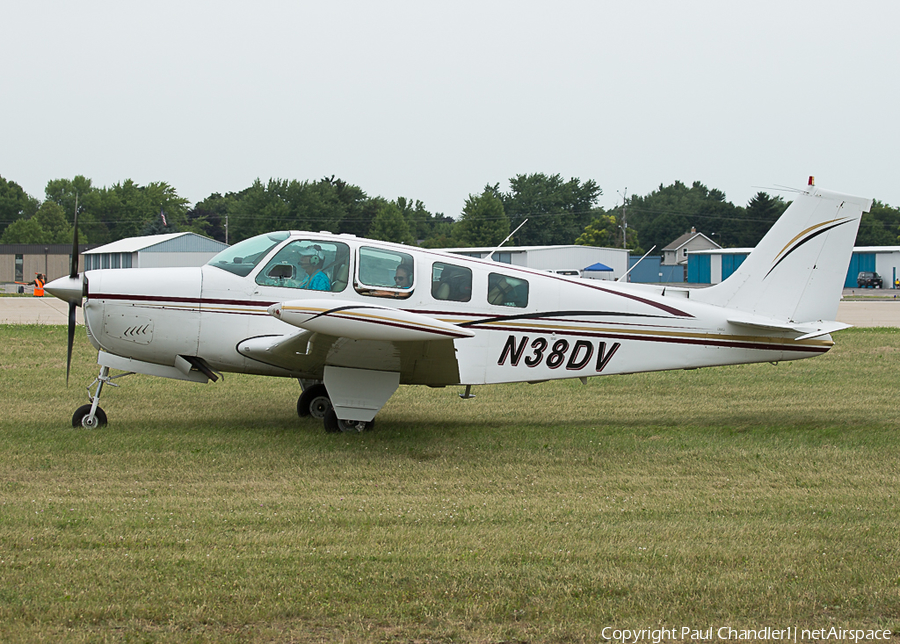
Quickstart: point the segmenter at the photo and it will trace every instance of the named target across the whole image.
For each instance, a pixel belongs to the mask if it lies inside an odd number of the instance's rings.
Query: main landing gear
[[[374,420],[370,421],[358,421],[342,420],[338,418],[333,408],[325,414],[324,421],[325,431],[331,433],[345,432],[348,433],[360,433],[366,431],[371,431],[374,427]]]
[[[374,421],[353,421],[339,419],[334,409],[324,383],[309,383],[301,380],[303,391],[298,399],[297,406],[298,417],[310,417],[322,421],[326,432],[331,433],[338,433],[342,432],[355,433],[372,430],[374,426]]]
[[[115,383],[111,382],[113,379],[133,374],[133,372],[129,372],[110,377],[109,374],[109,367],[102,365],[100,373],[96,379],[87,387],[90,403],[79,407],[75,412],[72,419],[72,426],[91,429],[107,425],[107,416],[103,409],[99,407],[99,398],[104,384],[109,384],[112,386],[119,386]],[[91,395],[91,389],[96,384],[95,394]]]
[[[333,408],[324,384],[319,383],[304,387],[301,395],[298,400],[297,407],[297,412],[300,417],[310,416],[316,419],[323,420],[327,412]]]

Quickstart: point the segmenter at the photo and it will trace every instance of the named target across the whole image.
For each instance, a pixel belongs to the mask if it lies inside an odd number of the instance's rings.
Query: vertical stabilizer
[[[709,288],[692,292],[691,299],[748,313],[794,323],[834,320],[850,260],[862,213],[869,211],[873,200],[829,192],[811,186],[805,191],[800,193],[738,269],[722,283]]]

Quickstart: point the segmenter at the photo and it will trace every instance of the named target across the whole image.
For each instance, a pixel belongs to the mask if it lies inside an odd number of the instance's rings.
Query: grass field
[[[111,425],[94,431],[70,428],[70,418],[97,372],[96,355],[79,331],[70,386],[65,388],[65,328],[0,325],[0,639],[6,642],[598,642],[605,627],[881,628],[900,633],[900,328],[840,331],[830,354],[807,361],[601,378],[591,380],[475,388],[476,400],[460,401],[456,389],[401,388],[378,416],[374,433],[327,436],[320,423],[296,418],[297,382],[228,374],[219,384],[201,385],[136,376],[123,378],[102,394]]]

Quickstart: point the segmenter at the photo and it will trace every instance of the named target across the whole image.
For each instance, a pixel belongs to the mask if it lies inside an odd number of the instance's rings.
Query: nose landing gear
[[[90,403],[79,407],[75,412],[72,419],[72,426],[91,429],[107,425],[107,416],[103,409],[99,407],[99,398],[104,384],[109,384],[112,386],[119,386],[115,383],[111,382],[113,379],[133,374],[135,372],[128,372],[114,376],[109,376],[109,367],[102,365],[99,376],[87,387]],[[91,395],[91,389],[96,384],[95,394]]]

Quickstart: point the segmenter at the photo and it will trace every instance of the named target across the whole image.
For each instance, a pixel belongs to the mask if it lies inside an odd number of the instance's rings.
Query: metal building
[[[199,266],[204,264],[228,245],[213,239],[189,232],[126,238],[95,248],[84,253],[85,270],[114,268],[163,267],[176,267]]]
[[[688,282],[696,284],[715,284],[724,280],[736,270],[753,249],[749,248],[731,248],[727,249],[695,251],[688,253]],[[844,288],[855,288],[857,284],[857,274],[862,271],[873,271],[879,273],[884,281],[885,288],[892,288],[895,282],[900,276],[900,246],[888,246],[884,247],[854,247],[844,284]]]
[[[626,249],[573,245],[559,245],[555,246],[538,246],[502,247],[493,254],[494,261],[567,275],[600,279],[616,279],[628,270],[629,253]],[[494,248],[488,247],[473,247],[471,248],[447,248],[441,250],[461,255],[486,259]],[[599,262],[612,270],[585,270]]]
[[[4,285],[3,290],[15,293],[14,282],[29,282],[34,279],[37,272],[47,275],[48,281],[70,274],[72,244],[5,244],[0,246],[0,284]],[[80,244],[78,252],[83,253],[93,246]],[[79,271],[83,269],[83,257],[79,262]]]

